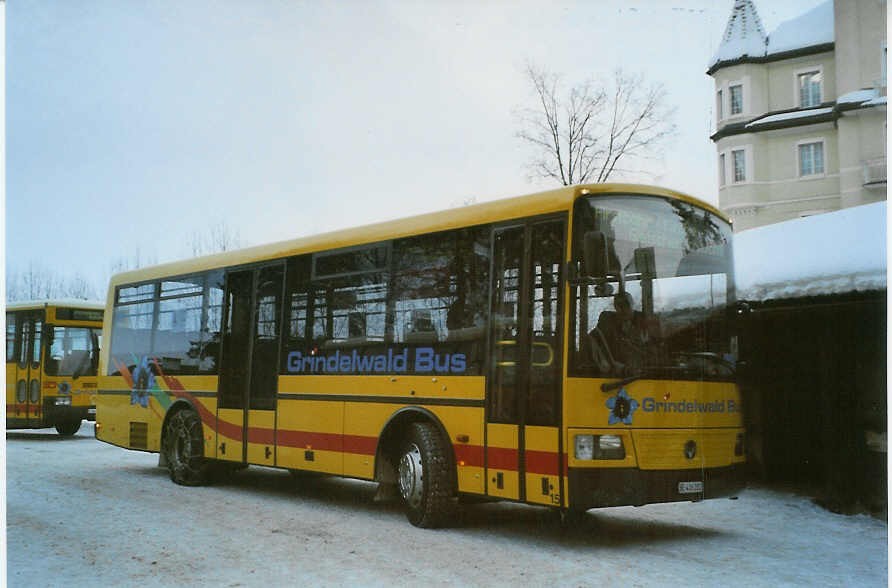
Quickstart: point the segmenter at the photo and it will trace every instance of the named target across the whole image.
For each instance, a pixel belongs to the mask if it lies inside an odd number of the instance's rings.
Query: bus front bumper
[[[651,503],[686,501],[697,501],[705,499],[733,496],[745,487],[744,463],[727,467],[697,470],[646,471],[635,468],[613,468],[595,469],[571,468],[568,472],[568,491],[569,505],[572,510],[586,510],[599,507],[622,506],[638,506]]]

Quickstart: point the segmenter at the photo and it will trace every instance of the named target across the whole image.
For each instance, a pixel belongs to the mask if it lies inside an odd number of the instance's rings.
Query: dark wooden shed
[[[738,318],[742,387],[746,409],[752,477],[770,482],[788,484],[801,491],[812,493],[820,504],[836,512],[885,512],[887,495],[886,437],[887,433],[887,312],[885,239],[885,202],[746,231],[736,236],[739,298],[748,301],[749,311]]]

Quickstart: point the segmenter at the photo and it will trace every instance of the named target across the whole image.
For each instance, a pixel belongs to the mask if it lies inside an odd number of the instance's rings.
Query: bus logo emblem
[[[692,440],[688,440],[685,444],[684,448],[684,452],[685,456],[688,460],[692,460],[696,456],[697,448],[696,442]]]
[[[639,406],[638,401],[630,397],[623,387],[616,396],[609,398],[606,402],[606,407],[611,410],[608,421],[609,426],[620,423],[631,425],[634,412]]]

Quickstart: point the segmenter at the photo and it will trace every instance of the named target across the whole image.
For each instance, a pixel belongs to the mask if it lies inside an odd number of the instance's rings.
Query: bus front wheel
[[[205,484],[208,480],[210,469],[210,462],[204,456],[202,423],[197,413],[190,409],[182,409],[171,416],[165,431],[163,450],[166,456],[171,481],[181,485],[194,486]]]
[[[409,426],[407,438],[401,449],[397,469],[399,491],[407,510],[407,517],[412,525],[423,528],[431,528],[440,526],[445,522],[453,507],[454,489],[446,452],[446,446],[436,428],[430,423],[416,422]]]
[[[67,437],[75,435],[79,429],[82,423],[81,418],[76,420],[63,421],[55,424],[55,428],[59,435]]]

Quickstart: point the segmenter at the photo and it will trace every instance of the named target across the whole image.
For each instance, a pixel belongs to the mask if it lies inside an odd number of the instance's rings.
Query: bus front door
[[[561,487],[560,408],[562,361],[562,280],[565,226],[563,219],[548,219],[495,229],[493,243],[494,263],[492,289],[492,329],[490,341],[485,463],[487,495],[544,504],[561,505]]]
[[[43,312],[17,313],[16,336],[19,342],[16,367],[15,384],[15,402],[14,417],[19,426],[32,427],[39,427],[43,418],[42,397],[41,364],[41,347],[43,324]]]
[[[226,279],[225,314],[221,355],[221,370],[218,391],[216,458],[224,460],[263,465],[275,465],[276,400],[278,389],[279,337],[282,321],[282,302],[284,279],[284,265],[276,264],[258,268],[229,272]]]

